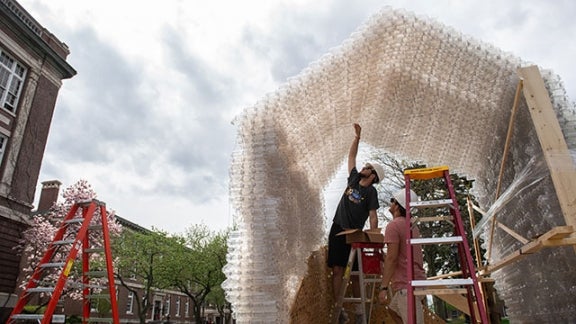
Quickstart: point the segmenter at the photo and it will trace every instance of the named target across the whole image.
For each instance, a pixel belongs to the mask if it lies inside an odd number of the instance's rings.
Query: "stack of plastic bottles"
[[[323,191],[346,158],[351,139],[353,122],[363,125],[362,141],[406,159],[424,162],[429,165],[449,165],[452,171],[476,180],[476,196],[484,209],[498,210],[499,220],[526,237],[540,234],[557,225],[565,225],[547,169],[542,166],[543,157],[525,101],[520,100],[500,200],[494,194],[503,153],[510,114],[518,81],[517,68],[528,64],[519,59],[431,20],[402,11],[386,9],[372,17],[344,42],[241,114],[234,122],[238,128],[237,147],[233,155],[230,173],[230,195],[238,229],[230,238],[225,288],[239,323],[288,323],[291,306],[306,270],[306,258],[326,242]],[[555,248],[540,252],[543,258],[527,258],[494,273],[498,290],[506,301],[511,322],[545,322],[576,318],[574,299],[576,277],[574,248]],[[574,108],[566,97],[560,79],[548,70],[542,72],[565,136],[571,150],[576,142]],[[492,258],[495,262],[517,247],[518,243],[505,234],[497,231]]]

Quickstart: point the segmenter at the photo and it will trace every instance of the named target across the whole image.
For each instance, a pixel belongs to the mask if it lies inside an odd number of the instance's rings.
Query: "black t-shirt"
[[[348,185],[338,205],[333,222],[345,229],[363,229],[365,223],[369,216],[369,211],[373,209],[379,209],[379,204],[376,189],[371,185],[367,187],[362,187],[359,183],[361,178],[355,166],[351,171],[348,180]]]

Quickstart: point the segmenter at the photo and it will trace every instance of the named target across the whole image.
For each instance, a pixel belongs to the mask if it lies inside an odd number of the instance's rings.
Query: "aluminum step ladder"
[[[416,295],[452,294],[465,295],[470,312],[471,322],[476,323],[489,324],[486,309],[477,276],[458,205],[457,199],[447,166],[427,168],[404,170],[406,192],[406,218],[411,221],[406,221],[407,245],[407,264],[412,266],[407,267],[408,276],[410,283],[408,290],[408,324],[416,323],[416,307],[414,297]],[[456,246],[461,270],[459,278],[428,280],[414,280],[413,257],[412,246],[417,245],[421,246],[431,244],[448,244]],[[454,224],[453,236],[445,237],[413,238],[411,228],[412,220],[410,220],[412,208],[422,209],[427,208],[448,208],[452,217],[445,218]],[[449,199],[422,201],[410,201],[410,186],[412,180],[431,180],[443,177],[449,195]],[[439,218],[434,218],[435,222]]]
[[[76,203],[71,207],[29,280],[26,287],[20,296],[7,322],[9,324],[33,320],[43,324],[51,324],[55,309],[59,301],[79,251],[81,251],[82,267],[83,323],[94,322],[119,323],[110,241],[106,208],[103,202],[94,199],[87,201]],[[50,298],[43,314],[24,314],[24,308],[31,300],[35,294],[47,294]],[[112,314],[110,318],[97,318],[91,317],[91,301],[102,298],[109,299]],[[105,269],[90,269],[90,257],[92,253],[104,253]],[[90,246],[90,233],[100,231],[103,241],[100,246]],[[95,285],[92,278],[105,278],[106,285]],[[66,251],[64,261],[56,260],[62,251]],[[50,274],[56,274],[57,279],[55,282],[46,278]],[[97,214],[102,218],[100,223],[92,222]],[[107,293],[93,294],[92,291],[104,291]]]
[[[380,264],[383,259],[382,251],[383,243],[365,242],[351,242],[351,249],[343,278],[340,295],[337,300],[333,314],[332,323],[337,324],[344,303],[362,304],[362,323],[367,324],[370,322],[375,294],[377,292],[376,285],[381,282],[381,266]],[[360,297],[346,297],[346,292],[350,282],[351,276],[358,276],[360,292]],[[352,270],[355,260],[358,260],[358,270]],[[370,293],[368,298],[367,286],[369,287]]]

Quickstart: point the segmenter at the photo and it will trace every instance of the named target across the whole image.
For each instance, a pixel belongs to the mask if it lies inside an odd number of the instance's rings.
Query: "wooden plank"
[[[496,222],[499,228],[500,228],[513,237],[517,240],[524,244],[528,243],[530,241],[525,238],[500,222]]]
[[[435,288],[422,289],[418,289],[414,290],[414,295],[434,295],[448,303],[464,313],[470,316],[470,312],[467,298],[465,295],[469,292],[464,288],[451,289],[444,286],[439,286]],[[475,303],[475,312],[478,316],[478,311]]]
[[[464,273],[461,271],[455,271],[457,272],[452,272],[435,276],[426,278],[429,280],[434,280],[446,278],[461,276]]]
[[[453,218],[452,216],[436,216],[432,217],[416,217],[412,219],[412,222],[417,222],[419,223],[426,222],[445,221],[450,222],[454,219]]]
[[[520,80],[517,86],[513,106],[511,111],[505,144],[504,151],[502,157],[497,184],[495,199],[496,201],[499,197],[504,173],[504,167],[506,163],[509,150],[509,147],[513,132],[514,122],[520,96],[523,86],[523,80]],[[496,215],[494,215],[491,221],[487,252],[487,260],[491,259],[492,248],[496,222]]]
[[[568,238],[564,239],[553,239],[545,241],[544,244],[545,247],[556,247],[560,246],[575,245],[576,247],[576,238]]]
[[[555,113],[548,93],[545,87],[544,82],[537,66],[531,66],[518,69],[518,74],[523,80],[524,85],[523,90],[524,96],[528,105],[530,114],[533,122],[546,160],[565,221],[567,225],[576,226],[576,186],[576,170]]]
[[[572,226],[556,226],[544,234],[539,236],[537,239],[540,240],[559,239],[567,237],[574,233],[574,227]]]
[[[483,210],[479,207],[473,204],[472,203],[472,208],[482,214],[483,216],[487,214],[487,212]]]
[[[472,236],[473,241],[474,255],[475,259],[476,267],[479,268],[482,266],[481,257],[481,251],[479,241],[479,239]],[[474,205],[471,198],[470,199],[470,195],[468,195],[467,198],[467,206],[469,217],[470,225],[473,230],[476,226],[476,223],[474,213]]]
[[[445,295],[437,295],[437,297],[443,300],[456,308],[467,315],[470,315],[470,312],[468,304],[467,298],[461,295],[447,294],[443,294]],[[477,314],[477,309],[476,312]]]
[[[574,226],[556,226],[536,239],[526,244],[516,251],[503,258],[494,264],[488,265],[485,273],[491,273],[515,261],[528,255],[536,253],[545,247],[569,245],[574,245],[576,248],[576,238],[572,237],[567,237],[574,233]]]
[[[458,294],[457,295],[467,294],[467,289],[462,288],[458,288],[452,289],[446,288],[444,289],[419,289],[414,291],[414,295],[437,295],[435,296],[444,295]]]

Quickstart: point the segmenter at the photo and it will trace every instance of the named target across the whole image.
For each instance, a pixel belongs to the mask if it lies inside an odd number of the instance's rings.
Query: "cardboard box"
[[[342,235],[346,235],[346,242],[350,244],[351,243],[383,243],[384,237],[380,228],[368,230],[363,231],[358,229],[351,229],[343,231],[337,234],[337,236]]]

